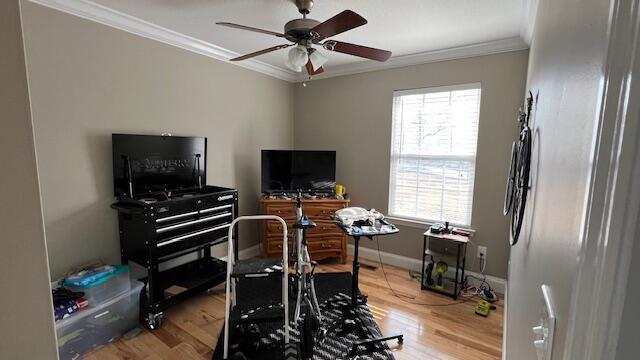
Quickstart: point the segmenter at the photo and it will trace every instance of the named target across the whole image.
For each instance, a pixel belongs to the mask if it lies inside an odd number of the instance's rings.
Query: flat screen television
[[[335,191],[336,151],[266,150],[262,150],[262,177],[262,193],[274,193],[295,192],[299,190],[306,193],[329,193]]]
[[[128,177],[129,165],[133,184],[133,195],[141,194],[158,191],[171,191],[197,188],[199,184],[206,185],[206,157],[207,139],[203,137],[191,137],[121,134],[112,134],[113,175],[115,196],[122,196],[129,195]]]

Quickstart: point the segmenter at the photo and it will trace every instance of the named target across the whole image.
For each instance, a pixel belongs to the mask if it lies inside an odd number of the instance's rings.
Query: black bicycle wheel
[[[507,180],[504,200],[503,211],[503,215],[506,216],[510,211],[513,205],[516,172],[517,162],[517,151],[516,142],[513,142],[512,145],[511,158]]]
[[[528,126],[525,126],[521,132],[517,146],[518,156],[518,164],[516,170],[513,205],[511,221],[511,235],[510,242],[512,246],[517,243],[523,223],[527,197],[529,186],[530,164],[531,156],[531,132]]]

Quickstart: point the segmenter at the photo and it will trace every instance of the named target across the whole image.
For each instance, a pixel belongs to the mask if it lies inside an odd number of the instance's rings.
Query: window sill
[[[389,220],[396,225],[404,226],[426,230],[432,225],[438,221],[419,220],[406,218],[390,215],[384,218]],[[455,224],[451,223],[450,226],[474,233],[475,233],[475,230],[463,225]]]
[[[409,219],[393,216],[387,216],[384,218],[389,220],[396,225],[398,225],[410,227],[417,228],[425,230],[435,223],[432,221],[425,221],[419,220]]]

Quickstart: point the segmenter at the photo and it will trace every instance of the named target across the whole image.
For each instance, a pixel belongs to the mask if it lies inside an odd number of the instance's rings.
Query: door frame
[[[603,75],[603,95],[601,101],[593,153],[593,164],[587,201],[587,206],[578,257],[578,272],[572,294],[571,309],[564,358],[589,360],[614,359],[624,304],[631,260],[631,252],[637,229],[640,211],[640,187],[634,187],[633,179],[640,179],[640,79],[640,7],[640,0],[612,0],[609,22],[608,47]],[[637,78],[632,81],[632,74]]]

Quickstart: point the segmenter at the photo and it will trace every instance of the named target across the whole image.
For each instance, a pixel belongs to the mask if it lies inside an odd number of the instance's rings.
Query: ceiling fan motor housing
[[[297,43],[305,42],[305,40],[312,40],[312,42],[316,43],[322,40],[323,37],[321,35],[312,33],[311,30],[321,22],[313,19],[306,18],[301,19],[295,19],[290,21],[285,24],[284,31],[285,37],[290,41]]]
[[[313,6],[314,2],[313,0],[294,0],[295,4],[297,7],[299,12],[304,15],[309,15],[310,11]]]

